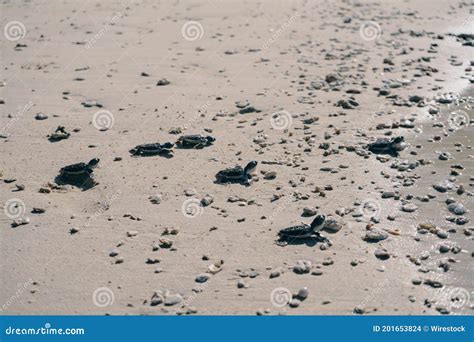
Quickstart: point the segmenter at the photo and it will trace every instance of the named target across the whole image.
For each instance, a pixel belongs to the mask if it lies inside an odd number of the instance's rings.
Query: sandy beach
[[[4,207],[0,217],[0,314],[147,315],[351,315],[358,314],[403,315],[474,314],[473,159],[474,5],[469,1],[243,1],[223,0],[175,1],[2,1],[2,19],[0,99],[0,201]],[[319,214],[327,218],[318,234],[330,240],[329,244],[312,237],[279,242],[279,230],[312,222]],[[255,171],[234,182],[216,182],[217,172],[240,165],[243,169],[250,161],[258,161]],[[407,147],[397,153],[372,152],[368,146],[379,138],[390,139],[403,136]],[[63,167],[83,162],[81,169],[93,186],[65,183]],[[147,157],[131,150],[140,144],[173,143],[170,149]],[[213,137],[194,148],[185,148],[176,142],[189,134]],[[95,158],[101,159],[95,168],[85,165]]]

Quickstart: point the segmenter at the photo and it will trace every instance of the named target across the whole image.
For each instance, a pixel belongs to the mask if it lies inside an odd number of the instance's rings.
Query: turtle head
[[[214,137],[210,136],[206,136],[206,138],[207,142],[211,143],[215,141],[216,139]]]
[[[167,142],[161,145],[163,147],[161,148],[171,149],[174,145],[173,143]]]
[[[325,220],[325,216],[323,215],[317,215],[310,225],[313,230],[320,229],[322,224],[323,224]]]
[[[406,148],[406,144],[403,136],[399,136],[393,138],[390,143],[392,149],[397,151],[401,151]]]
[[[91,159],[88,163],[88,167],[91,169],[95,168],[98,164],[100,160],[99,158],[93,158],[95,159]]]
[[[257,166],[258,162],[256,161],[251,161],[245,166],[244,171],[244,173],[247,175],[249,175],[254,172]]]

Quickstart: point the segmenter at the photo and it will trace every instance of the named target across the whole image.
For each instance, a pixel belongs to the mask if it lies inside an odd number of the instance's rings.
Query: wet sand
[[[433,163],[429,167],[418,172],[420,179],[415,189],[414,196],[425,197],[428,193],[437,197],[422,206],[416,218],[418,222],[424,222],[429,223],[449,232],[448,238],[442,240],[434,236],[424,238],[423,249],[419,255],[429,252],[430,256],[419,269],[428,268],[433,277],[440,281],[453,291],[462,291],[464,296],[470,298],[474,295],[473,288],[474,279],[470,269],[472,265],[472,252],[474,245],[472,238],[473,229],[472,220],[472,213],[473,205],[472,192],[460,193],[459,186],[469,189],[473,183],[472,171],[474,166],[473,139],[473,129],[468,120],[472,121],[474,116],[473,106],[474,90],[471,86],[467,91],[460,95],[461,101],[441,107],[441,114],[432,116],[419,126],[422,131],[412,142],[420,156],[430,159]],[[466,208],[465,216],[453,214],[448,208],[448,202],[453,200]],[[450,181],[454,184],[454,188],[442,194],[432,187],[437,184],[445,184]],[[443,245],[460,247],[460,251],[453,255],[439,252]],[[450,270],[446,272],[440,268],[440,263],[444,264],[445,260],[450,260]],[[457,312],[468,312],[468,304],[452,308]],[[469,222],[462,224],[451,221],[460,216],[467,218]],[[450,159],[446,160],[439,159],[442,153],[447,153]],[[434,298],[443,297],[443,290],[438,290]],[[446,297],[443,302],[441,306],[447,306]],[[417,145],[422,147],[418,150]]]
[[[2,4],[5,23],[18,19],[27,31],[23,39],[2,41],[1,129],[1,197],[5,215],[1,215],[1,266],[0,301],[3,314],[407,314],[472,313],[469,297],[452,303],[453,288],[472,292],[472,238],[462,234],[473,222],[458,227],[447,223],[442,214],[435,218],[440,227],[457,230],[447,239],[461,246],[464,252],[440,254],[430,248],[445,239],[416,231],[436,207],[443,215],[445,195],[424,204],[409,196],[427,193],[433,168],[445,179],[448,170],[440,163],[415,169],[422,177],[408,186],[412,173],[389,167],[407,158],[418,142],[424,146],[413,159],[434,159],[434,149],[447,149],[466,168],[458,178],[467,190],[458,200],[472,213],[472,150],[462,147],[463,153],[452,152],[452,142],[464,135],[463,145],[471,145],[472,125],[435,144],[427,144],[428,108],[441,106],[434,97],[449,92],[461,94],[472,78],[472,48],[451,33],[472,27],[472,8],[462,2],[373,2],[199,1],[156,4],[152,2],[86,3],[46,3],[30,2]],[[311,211],[337,218],[343,228],[335,233],[321,232],[333,242],[329,249],[311,240],[282,247],[275,243],[279,229],[312,221]],[[183,134],[213,135],[217,141],[202,149],[174,149],[174,157],[131,157],[129,150],[139,144],[175,141]],[[63,166],[98,158],[102,159],[93,174],[97,185],[87,190],[52,184]],[[259,161],[252,185],[214,183],[216,172],[226,168],[246,164],[251,160]],[[368,153],[365,144],[388,134],[405,136],[411,146],[396,157]],[[461,260],[443,273],[431,262],[445,256]],[[362,240],[368,229],[382,229],[388,238],[372,243]],[[47,139],[61,125],[71,136],[55,143]],[[399,210],[406,201],[418,207],[412,214]],[[400,190],[396,198],[381,199],[382,193]],[[415,115],[417,119],[413,127],[403,119]],[[425,266],[436,270],[428,273],[419,272]],[[420,254],[430,249],[432,259]],[[424,133],[414,135],[419,125]]]

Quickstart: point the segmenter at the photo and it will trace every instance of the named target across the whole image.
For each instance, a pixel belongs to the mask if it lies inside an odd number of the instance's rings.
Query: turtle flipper
[[[242,184],[246,186],[250,186],[252,184],[253,180],[252,176],[250,174],[246,174],[242,180]]]
[[[283,239],[279,239],[275,241],[275,243],[277,246],[284,247],[288,245],[288,242]]]
[[[327,238],[318,233],[315,233],[313,236],[316,241],[326,244],[328,246],[332,246],[332,242]]]

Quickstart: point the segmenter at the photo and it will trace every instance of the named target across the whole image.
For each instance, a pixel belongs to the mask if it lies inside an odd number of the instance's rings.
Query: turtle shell
[[[173,145],[170,143],[161,144],[157,143],[152,143],[148,144],[144,144],[138,145],[134,148],[129,151],[132,155],[149,155],[166,154],[171,152],[170,149]]]
[[[369,150],[373,152],[382,152],[391,150],[391,141],[388,139],[384,138],[380,138],[375,141],[375,142],[368,145]]]
[[[48,140],[52,142],[56,142],[61,140],[66,139],[70,137],[70,133],[69,133],[66,131],[64,126],[58,126],[55,131],[54,133],[53,133],[48,136]]]
[[[179,138],[179,141],[182,142],[193,144],[195,144],[202,143],[207,141],[206,137],[205,137],[201,135],[186,135]]]
[[[210,136],[208,137],[198,134],[196,135],[186,135],[182,136],[179,138],[177,143],[180,147],[185,148],[190,148],[198,146],[202,147],[210,145],[216,140]]]
[[[78,164],[74,164],[61,168],[60,170],[61,174],[74,175],[78,175],[82,174],[91,173],[91,168],[85,163],[76,163]]]
[[[236,166],[236,167],[225,169],[220,171],[216,174],[216,178],[221,179],[235,180],[239,180],[243,179],[244,173],[244,169],[240,166]]]
[[[308,225],[297,225],[299,226],[294,226],[286,228],[283,229],[279,231],[278,235],[282,238],[303,239],[305,239],[311,237],[314,233],[312,228]]]

